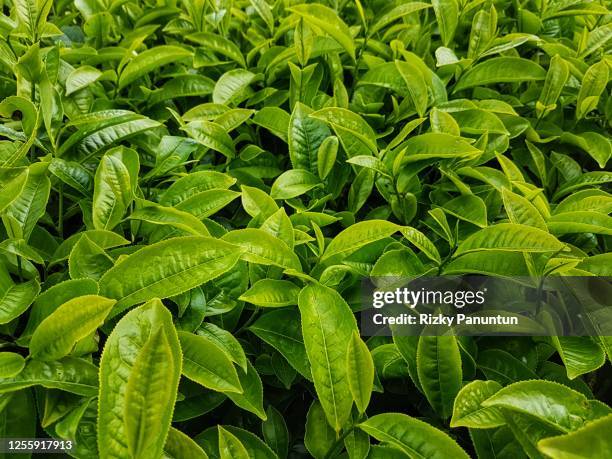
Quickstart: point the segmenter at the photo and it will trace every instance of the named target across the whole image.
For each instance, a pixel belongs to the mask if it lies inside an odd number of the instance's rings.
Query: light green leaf
[[[145,206],[131,213],[128,217],[133,220],[139,220],[154,224],[173,227],[193,235],[200,236],[209,236],[210,234],[208,230],[201,220],[189,213],[170,207],[161,206],[154,203],[146,202]]]
[[[334,10],[326,6],[314,3],[316,4],[304,4],[291,7],[288,10],[298,15],[313,26],[321,29],[331,36],[335,40],[344,48],[352,59],[355,60],[355,45],[349,28],[339,17]]]
[[[509,219],[512,223],[530,226],[546,231],[548,230],[546,223],[537,208],[527,199],[503,187],[502,192],[502,196],[505,209]]]
[[[247,261],[260,264],[277,266],[301,271],[301,264],[297,256],[284,242],[265,231],[253,228],[230,231],[221,239],[244,249],[241,257]]]
[[[119,77],[119,89],[124,88],[134,81],[157,69],[167,64],[183,60],[192,56],[192,53],[184,48],[171,45],[161,45],[147,50],[138,55],[132,60],[128,64],[123,70]]]
[[[9,378],[14,377],[20,373],[25,366],[26,362],[24,358],[19,354],[11,352],[0,352],[0,378]]]
[[[163,459],[182,459],[186,458],[195,459],[208,459],[207,455],[195,441],[187,435],[177,429],[170,426],[163,450]]]
[[[66,94],[67,96],[96,82],[102,75],[102,71],[90,66],[82,66],[72,71],[68,76],[66,80]]]
[[[371,220],[357,223],[342,231],[329,243],[321,259],[322,262],[335,256],[347,256],[364,246],[368,244],[387,237],[400,230],[400,226],[392,222],[381,220]]]
[[[612,449],[612,438],[609,434],[612,427],[612,415],[607,416],[594,421],[575,431],[562,436],[556,436],[543,439],[538,442],[537,447],[540,452],[553,459],[588,459],[598,457],[605,457]]]
[[[294,283],[285,280],[261,279],[251,286],[252,287],[240,296],[239,299],[258,306],[263,307],[271,308],[296,305],[300,289]]]
[[[364,413],[369,403],[372,392],[375,370],[371,354],[367,346],[360,337],[358,333],[354,331],[351,337],[348,345],[347,356],[348,381],[350,390],[356,405],[360,413]]]
[[[316,459],[323,459],[335,443],[336,434],[332,428],[328,424],[325,413],[319,401],[315,400],[311,405],[307,413],[305,430],[304,443],[308,451]]]
[[[97,425],[99,450],[101,459],[134,455],[160,454],[169,428],[181,371],[181,351],[171,315],[159,300],[153,300],[125,314],[117,324],[106,342],[100,363],[100,379],[98,420]],[[152,430],[156,431],[158,435],[147,437]]]
[[[323,180],[328,176],[335,164],[336,160],[339,142],[337,137],[333,136],[329,136],[321,143],[317,152],[317,169],[319,177]]]
[[[314,173],[317,171],[317,155],[322,144],[327,143],[325,148],[329,149],[327,139],[331,134],[326,124],[319,120],[308,116],[314,111],[300,102],[297,102],[294,107],[290,118],[287,138],[289,147],[289,153],[292,165],[294,169],[302,169]]]
[[[226,395],[238,406],[243,409],[251,412],[258,416],[263,422],[268,418],[263,407],[263,386],[259,375],[257,371],[249,361],[247,361],[247,370],[238,369],[239,384],[243,391],[239,393],[232,391],[225,391]]]
[[[316,391],[329,423],[337,433],[343,427],[349,418],[353,400],[350,389],[347,362],[347,344],[356,328],[356,323],[352,312],[344,300],[336,291],[318,284],[307,285],[300,293],[298,303],[302,320],[302,332],[307,353],[312,369],[312,375]]]
[[[219,450],[219,455],[220,459],[249,459],[250,457],[248,452],[238,438],[221,426],[218,426]]]
[[[593,337],[587,336],[554,336],[550,338],[552,346],[557,350],[563,362],[569,379],[574,379],[580,375],[592,372],[603,366],[606,361],[606,356],[603,349]]]
[[[206,147],[222,153],[227,158],[233,158],[235,155],[235,148],[232,139],[222,127],[214,122],[202,120],[195,120],[180,128],[196,141]]]
[[[564,244],[548,233],[540,229],[519,224],[509,223],[502,223],[479,230],[465,239],[458,247],[453,256],[456,257],[471,252],[492,250],[505,251],[540,252],[556,252],[564,249]]]
[[[0,393],[12,392],[25,388],[39,385],[46,388],[57,389],[84,396],[91,397],[96,395],[98,391],[98,368],[86,360],[70,357],[66,357],[60,360],[47,362],[32,359],[27,361],[22,371],[14,377],[0,379]]]
[[[468,454],[448,435],[427,423],[403,414],[395,413],[384,413],[372,417],[358,426],[371,436],[382,442],[389,443],[410,457],[433,459],[446,459],[450,457],[458,459],[469,459]]]
[[[40,291],[40,286],[36,278],[27,282],[16,284],[12,284],[6,287],[0,285],[0,324],[4,324],[8,323],[25,312],[32,303]]]
[[[30,341],[30,352],[33,358],[46,361],[59,359],[69,354],[78,341],[88,336],[104,323],[106,317],[115,303],[115,300],[93,295],[87,295],[70,300],[59,307],[44,320],[40,324],[34,332]]]
[[[560,384],[548,381],[538,380],[540,381],[520,381],[505,387],[481,404],[485,407],[498,407],[526,414],[534,417],[552,427],[566,433],[582,426],[589,415],[589,411],[586,397],[582,394]]]
[[[245,371],[247,370],[247,359],[243,349],[239,341],[228,331],[212,323],[204,323],[197,329],[196,334],[203,336],[213,342],[226,353],[231,360],[238,365]]]
[[[590,66],[584,75],[576,103],[576,117],[579,119],[583,118],[591,111],[596,108],[600,97],[606,86],[609,79],[609,71],[608,64],[603,60]]]
[[[369,155],[377,153],[376,134],[370,125],[359,115],[349,110],[336,107],[324,108],[313,113],[309,116],[324,121],[330,125],[339,139],[348,157],[360,155]]]
[[[439,253],[436,247],[427,236],[415,228],[411,227],[404,227],[400,229],[401,234],[410,242],[426,255],[429,259],[439,264],[441,260]]]
[[[456,337],[452,336],[420,336],[417,351],[417,370],[420,383],[427,400],[437,413],[444,419],[450,418],[453,410],[453,403],[461,387],[462,379],[461,357]]]
[[[194,334],[179,330],[178,335],[181,345],[183,356],[183,374],[188,378],[212,390],[228,393],[231,392],[240,394],[243,390],[237,372],[228,356],[215,342],[204,336]]]
[[[546,71],[538,64],[530,60],[517,57],[498,57],[489,59],[478,64],[462,75],[453,92],[455,92],[476,86],[480,86],[497,83],[505,83],[522,82],[544,80],[546,77]]]
[[[134,150],[119,147],[105,154],[101,159],[95,174],[92,216],[95,229],[111,230],[122,220],[123,216],[133,199],[133,191],[136,185],[139,167],[139,158]]]
[[[405,16],[418,11],[432,7],[428,3],[416,2],[403,3],[396,6],[385,14],[381,15],[373,25],[369,29],[369,34],[373,35],[380,30],[395,21]]]
[[[460,390],[455,399],[452,418],[450,422],[451,427],[466,427],[480,429],[484,429],[498,427],[505,424],[505,420],[501,410],[494,407],[486,408],[481,406],[481,403],[499,391],[503,387],[495,381],[486,381],[476,380],[467,384]]]
[[[448,46],[453,39],[459,20],[459,6],[456,0],[433,0],[432,4],[444,46]]]
[[[301,323],[299,313],[293,309],[281,309],[266,313],[256,320],[249,328],[255,335],[281,353],[294,368],[304,377],[309,380],[312,380],[310,364],[308,360],[301,329]]]
[[[285,172],[278,177],[273,184],[271,189],[270,196],[274,199],[278,199],[287,200],[301,195],[320,185],[320,183],[317,177],[306,170],[298,169],[293,169]]]
[[[256,75],[246,70],[240,69],[234,69],[223,74],[217,81],[214,88],[212,97],[214,103],[221,104],[230,104],[240,98],[241,98],[243,93],[255,79]]]
[[[166,442],[166,436],[170,427],[171,414],[178,384],[181,361],[174,361],[173,348],[162,325],[152,331],[136,356],[125,389],[125,409],[124,414],[126,439],[130,456],[136,458],[147,458],[159,456]],[[174,339],[174,348],[176,349],[176,335]]]
[[[231,269],[238,262],[243,250],[232,244],[208,237],[188,236],[171,239],[147,246],[135,252],[105,273],[100,280],[100,294],[118,300],[111,314],[113,316],[131,306],[156,297],[167,298],[184,292],[215,278]]]

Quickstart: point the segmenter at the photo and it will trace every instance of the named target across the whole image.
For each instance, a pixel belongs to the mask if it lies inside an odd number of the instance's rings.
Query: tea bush
[[[79,458],[376,458],[602,458],[612,456],[612,411],[603,401],[610,399],[612,339],[608,337],[360,337],[357,325],[361,283],[368,275],[413,277],[472,273],[507,277],[612,276],[610,171],[612,103],[610,92],[612,17],[604,0],[434,0],[427,2],[344,0],[302,4],[291,0],[8,0],[0,20],[0,211],[3,222],[0,247],[0,424],[3,438],[51,437],[75,442],[69,455]]]

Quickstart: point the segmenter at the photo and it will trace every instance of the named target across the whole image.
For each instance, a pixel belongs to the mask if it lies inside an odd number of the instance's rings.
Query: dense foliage
[[[610,180],[612,97],[610,93],[612,22],[604,0],[433,0],[429,3],[379,0],[345,0],[303,4],[290,0],[8,0],[0,17],[0,211],[3,222],[0,239],[0,432],[4,438],[50,437],[76,441],[71,455],[78,458],[263,458],[312,456],[316,458],[602,458],[612,456],[612,410],[601,401],[610,396],[612,339],[604,337],[482,338],[443,336],[361,338],[357,326],[361,281],[368,276],[415,276],[472,273],[512,277],[612,275]]]

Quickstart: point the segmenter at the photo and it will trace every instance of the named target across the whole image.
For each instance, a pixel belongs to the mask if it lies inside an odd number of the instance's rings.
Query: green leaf
[[[220,35],[206,32],[198,32],[187,36],[187,40],[192,41],[207,48],[208,49],[220,54],[233,60],[242,66],[247,67],[242,53],[239,47],[232,41]]]
[[[290,123],[290,115],[284,110],[278,107],[265,107],[256,113],[253,119],[254,123],[265,128],[275,135],[283,140],[283,141],[288,142],[288,136],[287,136]]]
[[[287,139],[289,147],[289,155],[294,169],[302,169],[314,173],[317,171],[317,154],[320,147],[331,134],[326,124],[319,120],[308,116],[314,111],[300,102],[297,102],[294,107],[290,118]]]
[[[339,17],[334,10],[326,6],[319,4],[301,4],[287,9],[298,15],[313,26],[321,29],[328,34],[342,46],[353,60],[355,60],[355,45],[349,28]]]
[[[485,407],[498,407],[526,414],[564,432],[568,432],[581,427],[589,415],[589,411],[587,401],[584,395],[558,383],[541,381],[525,381],[517,382],[502,389],[481,404]]]
[[[547,224],[549,231],[553,234],[558,235],[562,235],[570,233],[591,233],[608,235],[612,235],[612,218],[600,212],[584,211],[575,211],[571,212],[563,212],[552,216],[548,219]]]
[[[603,366],[606,360],[606,356],[604,351],[594,338],[589,336],[566,336],[554,337],[549,338],[553,346],[557,351],[563,362],[569,379],[574,379],[579,376],[594,371]]]
[[[250,228],[245,229],[235,230],[230,232],[223,236],[223,240],[243,249],[242,258],[247,261],[260,264],[277,266],[289,269],[295,269],[301,272],[301,265],[297,256],[283,241],[260,229]]]
[[[302,334],[301,327],[300,317],[298,312],[292,309],[282,309],[269,312],[263,315],[250,326],[249,330],[266,343],[273,347],[285,357],[290,364],[294,368],[304,377],[309,380],[312,380],[311,370],[306,351]]]
[[[149,453],[155,455],[161,454],[172,416],[181,369],[181,351],[171,315],[159,300],[153,300],[127,313],[117,324],[107,340],[100,363],[100,381],[97,429],[100,458],[134,456],[149,457]],[[153,431],[157,434],[149,436]]]
[[[376,135],[374,131],[366,121],[362,117],[355,113],[346,109],[334,107],[324,108],[313,113],[310,116],[325,122],[331,126],[343,147],[348,157],[360,155],[376,155],[378,149],[375,141]]]
[[[350,390],[356,405],[360,413],[364,413],[369,403],[372,392],[375,370],[371,354],[367,346],[359,336],[357,332],[353,332],[348,345],[347,356],[348,382]]]
[[[90,66],[82,66],[72,71],[68,76],[66,80],[66,94],[67,96],[92,84],[98,80],[102,75],[102,71]]]
[[[421,251],[431,260],[439,264],[441,260],[439,253],[436,247],[427,236],[415,228],[411,227],[404,227],[400,229],[400,231],[404,237]]]
[[[428,90],[423,76],[417,67],[408,62],[400,61],[395,61],[396,68],[404,81],[419,117],[423,117],[426,111],[428,103]]]
[[[115,300],[93,295],[87,295],[70,300],[59,307],[44,320],[40,324],[34,332],[30,341],[30,352],[32,357],[41,360],[57,360],[69,354],[77,342],[94,332],[97,328],[103,324],[106,317],[115,303]]]
[[[417,370],[420,383],[426,398],[437,413],[444,419],[449,418],[453,411],[453,402],[461,387],[462,379],[461,357],[457,340],[454,336],[420,336],[417,351]]]
[[[287,426],[282,415],[273,405],[269,405],[266,411],[267,416],[267,420],[262,423],[262,431],[266,444],[268,444],[280,458],[284,458],[288,455],[289,439],[289,434]]]
[[[202,459],[208,459],[207,455],[197,443],[186,434],[170,426],[163,450],[163,459],[181,459],[185,458]]]
[[[145,51],[139,54],[133,59],[127,65],[120,74],[118,84],[119,89],[124,88],[136,80],[159,68],[164,65],[183,60],[192,56],[191,52],[181,47],[169,45],[161,45]]]
[[[375,23],[369,28],[369,34],[373,35],[377,32],[393,22],[412,13],[432,7],[428,3],[416,2],[404,3],[396,6],[392,9],[379,17]]]
[[[261,279],[251,286],[252,287],[240,296],[240,300],[262,307],[271,308],[296,305],[300,289],[294,283],[285,280]]]
[[[213,341],[205,336],[197,335],[179,330],[178,335],[180,341],[183,354],[183,374],[188,378],[212,390],[228,393],[241,393],[243,390],[237,372],[227,354]]]
[[[0,378],[9,378],[14,377],[20,373],[25,366],[26,362],[24,358],[19,354],[11,352],[0,352]]]
[[[196,334],[203,336],[213,342],[226,353],[230,360],[237,364],[245,371],[247,370],[247,359],[243,349],[239,341],[228,331],[212,323],[204,323],[197,329]]]
[[[459,6],[456,0],[433,0],[432,4],[444,46],[448,46],[452,42],[459,20]]]
[[[348,305],[336,291],[318,284],[307,285],[300,293],[298,303],[302,320],[302,332],[307,353],[312,369],[312,375],[316,391],[330,425],[338,432],[347,422],[353,402],[350,389],[347,362],[347,345],[357,324]]]
[[[32,303],[40,291],[40,286],[36,278],[29,281],[18,284],[11,283],[9,286],[0,285],[0,324],[6,324],[23,314]]]
[[[431,459],[442,459],[450,457],[461,459],[469,459],[468,455],[456,442],[443,432],[424,422],[406,415],[397,413],[384,413],[372,417],[358,426],[371,436],[382,442],[389,443],[410,457],[419,457]]]
[[[146,202],[145,206],[131,213],[128,217],[133,220],[139,220],[158,225],[169,226],[182,230],[192,235],[201,236],[211,236],[206,226],[202,223],[200,219],[187,212],[185,212],[175,208],[162,206],[152,203]]]
[[[219,455],[220,459],[249,459],[249,454],[247,450],[238,438],[221,426],[218,426],[219,447]]]
[[[238,369],[239,384],[243,391],[239,393],[232,391],[225,391],[226,395],[238,406],[257,415],[263,422],[268,418],[263,407],[263,387],[262,382],[257,371],[249,361],[247,361],[247,370]]]
[[[455,257],[471,252],[492,250],[503,251],[544,252],[558,252],[564,248],[564,244],[559,241],[553,236],[542,230],[520,224],[508,223],[501,223],[480,230],[470,236],[461,243],[453,255]]]
[[[91,363],[79,358],[67,357],[60,360],[47,362],[32,359],[27,361],[22,371],[14,377],[0,379],[0,393],[12,392],[25,388],[39,385],[46,388],[58,389],[87,397],[96,396],[98,389],[98,368]]]
[[[215,85],[212,96],[213,102],[219,104],[230,104],[240,98],[245,90],[255,79],[256,75],[246,70],[240,69],[235,69],[227,72],[218,79]]]
[[[189,123],[180,129],[183,130],[196,141],[206,147],[222,153],[227,158],[233,158],[235,155],[234,143],[223,127],[213,122],[207,121],[197,120]]]
[[[450,200],[443,205],[443,209],[448,213],[460,219],[474,224],[482,228],[487,226],[487,210],[484,201],[478,196],[467,194]]]
[[[301,195],[309,191],[318,186],[320,183],[317,177],[306,170],[294,169],[285,172],[278,177],[273,184],[271,189],[270,196],[274,199],[278,199],[287,200]]]
[[[336,256],[347,256],[364,246],[368,244],[390,236],[397,231],[400,230],[400,226],[391,222],[380,220],[371,220],[357,223],[342,231],[330,242],[321,258],[321,262]]]
[[[120,147],[105,154],[101,159],[94,178],[93,212],[92,218],[95,229],[111,230],[122,220],[123,216],[133,199],[133,192],[137,179],[139,167],[139,159],[135,151]]]
[[[395,159],[393,168],[396,175],[404,164],[432,158],[457,158],[468,157],[480,154],[480,151],[461,138],[449,134],[437,133],[428,133],[412,137],[407,141],[401,144],[402,150]]]
[[[596,108],[600,97],[606,86],[609,78],[609,71],[608,64],[602,60],[588,68],[584,75],[576,103],[576,117],[579,119],[583,118],[591,111]]]
[[[28,175],[19,195],[6,207],[3,213],[14,220],[17,226],[12,232],[16,234],[12,236],[28,241],[33,230],[39,219],[44,215],[48,202],[51,187],[51,183],[46,173],[47,163],[37,163],[30,166]]]
[[[220,172],[209,170],[192,172],[179,178],[168,187],[160,198],[160,204],[173,206],[199,193],[215,189],[227,189],[236,183],[236,179]]]
[[[170,427],[172,405],[176,396],[180,369],[180,361],[174,361],[177,346],[176,336],[172,336],[174,342],[172,346],[162,325],[152,331],[136,356],[125,389],[125,411],[124,415],[126,440],[131,457],[138,458],[156,457],[160,455],[166,441],[166,436]]]
[[[207,237],[189,236],[171,239],[147,246],[135,252],[105,273],[100,280],[100,293],[104,296],[118,300],[111,314],[113,316],[131,306],[156,297],[165,298],[182,293],[211,280],[230,270],[237,262],[242,253],[242,249],[226,242]]]
[[[509,219],[512,223],[530,226],[546,231],[548,230],[547,224],[542,216],[535,206],[527,199],[503,187],[502,192],[502,196],[505,209]]]
[[[479,353],[477,363],[480,370],[490,379],[498,382],[503,385],[522,380],[537,379],[536,373],[528,367],[525,363],[504,350],[498,349],[487,349]]]
[[[318,149],[317,154],[317,169],[319,177],[323,180],[329,175],[335,165],[339,142],[337,137],[333,136],[329,136],[323,140]]]
[[[505,425],[505,419],[501,410],[493,407],[489,408],[482,407],[481,403],[499,391],[503,387],[495,381],[485,381],[475,380],[466,385],[460,390],[455,399],[452,417],[450,423],[451,427],[466,427],[478,429],[486,429]]]
[[[594,421],[575,431],[565,435],[546,438],[539,441],[537,445],[539,451],[549,457],[556,459],[585,459],[597,457],[605,457],[612,448],[612,440],[609,434],[612,423],[612,414],[603,418]]]
[[[544,80],[546,77],[546,71],[538,64],[530,60],[517,57],[495,57],[487,60],[478,64],[462,75],[453,91],[454,92],[477,86],[499,83],[507,83],[522,82]]]
[[[320,402],[316,400],[311,405],[307,413],[305,430],[304,443],[309,453],[316,459],[323,459],[333,446],[336,439],[336,434],[327,422],[326,415]]]
[[[569,64],[559,54],[552,56],[550,63],[541,93],[536,104],[536,111],[539,116],[544,116],[550,111],[554,110],[569,76]]]

